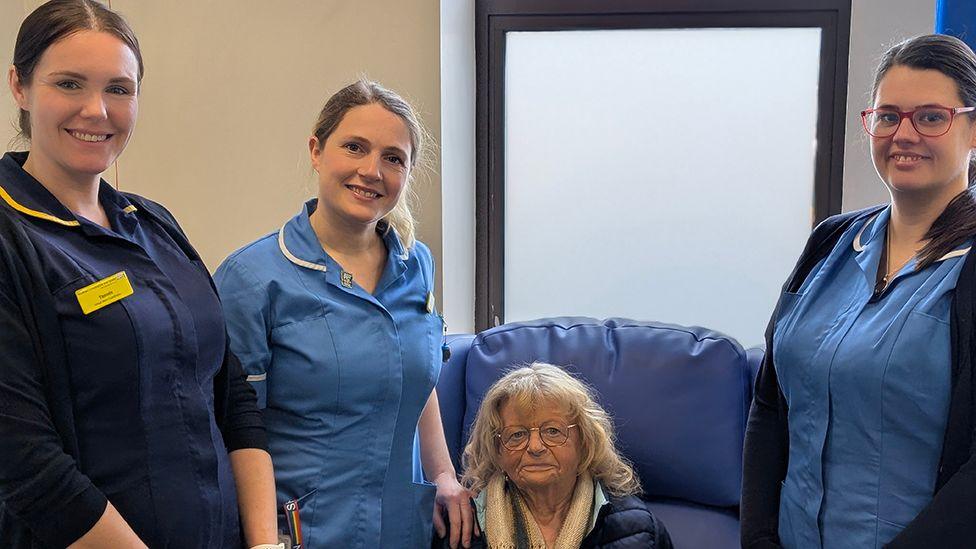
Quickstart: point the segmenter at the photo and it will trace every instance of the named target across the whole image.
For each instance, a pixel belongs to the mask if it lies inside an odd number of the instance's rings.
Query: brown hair
[[[372,104],[379,104],[402,120],[408,131],[411,143],[411,153],[408,162],[411,173],[408,183],[395,207],[383,219],[388,227],[392,227],[406,249],[410,249],[415,241],[415,223],[412,213],[412,207],[416,197],[409,184],[415,167],[423,164],[426,144],[428,140],[427,133],[412,106],[399,95],[375,82],[363,78],[343,88],[330,97],[322,109],[314,126],[313,135],[317,138],[319,150],[340,123],[347,112],[355,107]]]
[[[945,35],[931,34],[911,38],[892,47],[883,55],[876,72],[872,92],[874,99],[882,79],[892,67],[903,66],[915,69],[927,69],[936,70],[953,80],[964,106],[976,106],[976,55],[965,42],[954,37]],[[976,194],[973,189],[976,184],[976,156],[970,151],[970,161],[968,169],[969,187],[950,201],[939,217],[935,220],[924,237],[928,242],[918,254],[917,271],[925,268],[976,234]],[[976,111],[968,114],[969,121],[976,120]]]
[[[502,427],[501,408],[509,402],[522,409],[531,409],[542,404],[551,404],[568,410],[569,421],[577,425],[580,435],[580,472],[586,471],[599,481],[607,492],[615,496],[631,495],[641,492],[639,479],[628,461],[618,453],[615,447],[616,437],[609,414],[597,403],[591,390],[582,382],[558,367],[550,364],[535,362],[528,366],[511,371],[490,387],[481,403],[471,431],[470,439],[463,452],[464,471],[461,482],[465,487],[479,493],[495,474],[504,474],[498,462],[499,451],[496,434]]]
[[[77,32],[87,30],[106,32],[115,36],[130,48],[136,58],[138,65],[138,79],[140,83],[144,73],[144,66],[138,41],[130,26],[121,16],[94,0],[50,0],[33,11],[21,24],[16,40],[14,52],[13,63],[19,81],[25,86],[30,84],[36,67],[45,51],[54,43]],[[27,139],[31,137],[29,112],[21,109],[19,115],[19,124],[20,134]]]

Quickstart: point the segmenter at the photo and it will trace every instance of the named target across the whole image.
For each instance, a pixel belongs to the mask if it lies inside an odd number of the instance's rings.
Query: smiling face
[[[376,103],[351,108],[321,146],[314,136],[309,143],[312,164],[319,175],[319,205],[325,215],[350,225],[373,227],[395,207],[408,181],[410,160],[412,152],[410,136],[407,126],[400,118]]]
[[[956,115],[948,132],[940,137],[920,136],[909,120],[904,119],[894,136],[886,138],[871,138],[871,150],[875,168],[893,196],[926,195],[951,198],[967,188],[967,170],[970,152],[976,145],[976,126],[967,114]],[[954,80],[937,70],[918,69],[897,65],[887,71],[878,86],[874,103],[874,108],[889,108],[901,111],[911,111],[923,106],[964,107]]]
[[[9,76],[10,86],[18,106],[30,113],[31,129],[31,147],[25,169],[41,181],[52,178],[86,183],[94,180],[112,164],[124,149],[134,128],[138,109],[137,93],[138,63],[133,51],[113,34],[87,30],[73,33],[52,44],[42,55],[29,82],[20,82],[12,68]]]
[[[567,494],[571,493],[575,485],[580,463],[580,441],[578,428],[570,428],[567,432],[569,437],[564,445],[548,447],[542,442],[538,429],[530,432],[528,444],[524,449],[512,451],[498,443],[499,466],[521,491],[531,493],[544,493]],[[532,410],[524,410],[509,401],[501,405],[499,412],[502,423],[502,430],[514,426],[534,428],[549,422],[555,422],[567,425],[572,423],[561,406],[553,402],[542,402]]]

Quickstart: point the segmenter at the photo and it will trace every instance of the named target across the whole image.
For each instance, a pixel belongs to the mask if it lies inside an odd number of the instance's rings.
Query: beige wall
[[[316,114],[331,93],[363,74],[396,90],[413,102],[437,142],[440,134],[439,41],[439,5],[437,0],[371,0],[363,3],[344,0],[285,0],[278,2],[251,0],[112,0],[113,7],[127,17],[140,39],[146,66],[137,131],[118,164],[119,187],[157,200],[172,210],[211,269],[236,248],[276,228],[297,212],[305,198],[316,193],[306,145]],[[433,173],[418,178],[416,188],[420,196],[419,235],[439,261],[441,254],[440,178]],[[0,50],[9,64],[18,24],[41,0],[0,0]],[[7,120],[17,116],[9,92],[2,93]],[[5,145],[14,134],[7,123],[1,136]],[[431,166],[440,166],[435,149]],[[108,170],[105,179],[114,180],[114,170]],[[442,285],[438,274],[438,294]]]
[[[881,55],[892,45],[905,38],[933,32],[935,3],[931,0],[853,0],[851,31],[844,168],[843,210],[848,211],[888,201],[890,197],[875,170],[869,154],[868,141],[861,125],[859,112],[869,106],[871,89],[875,70]]]
[[[21,21],[25,14],[24,3],[18,0],[0,0],[0,59],[2,59],[3,75],[3,85],[0,91],[0,140],[4,150],[8,150],[16,133],[16,125],[17,113],[15,104],[6,84],[7,78],[7,71],[12,60],[15,38]]]

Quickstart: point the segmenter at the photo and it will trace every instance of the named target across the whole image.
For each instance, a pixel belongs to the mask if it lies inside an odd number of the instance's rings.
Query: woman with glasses
[[[973,153],[976,142],[976,56],[962,41],[947,36],[931,35],[910,39],[889,49],[877,70],[872,93],[873,106],[861,113],[874,165],[891,198],[890,204],[831,217],[816,228],[783,291],[767,332],[767,351],[759,376],[746,434],[741,519],[743,548],[890,547],[971,547],[976,536],[976,462],[974,458],[976,327],[976,253],[970,252],[976,230]]]
[[[640,492],[639,480],[632,468],[615,450],[612,422],[585,385],[556,366],[542,363],[535,363],[509,373],[497,381],[487,392],[479,408],[463,458],[465,466],[462,482],[477,495],[475,502],[482,535],[471,547],[534,549],[623,548],[670,549],[672,545],[666,529],[635,494]]]

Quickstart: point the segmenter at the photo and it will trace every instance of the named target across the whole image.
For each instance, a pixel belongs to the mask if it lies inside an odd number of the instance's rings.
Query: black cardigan
[[[976,352],[976,312],[974,308],[976,285],[976,251],[966,255],[952,300],[950,317],[951,362],[951,388],[947,427],[936,481],[934,499],[886,547],[891,549],[933,547],[946,549],[976,546],[976,458],[973,451],[975,438],[973,369]],[[741,541],[744,548],[779,548],[778,521],[781,483],[786,475],[789,451],[786,399],[780,390],[773,361],[773,341],[774,325],[779,309],[778,303],[765,333],[766,351],[757,379],[755,394],[747,426],[744,448],[742,497],[741,502]],[[814,230],[795,268],[784,286],[783,291],[796,291],[819,260],[827,256],[846,229],[854,222],[880,211],[883,205],[831,217],[823,222]]]
[[[77,468],[78,452],[64,342],[51,290],[46,286],[39,257],[23,225],[28,219],[0,199],[0,538],[4,547],[21,548],[66,545],[88,531],[103,513],[107,500],[103,493]],[[242,366],[228,348],[222,366],[213,381],[215,417],[228,451],[244,448],[267,449],[266,437],[253,390],[246,381]],[[167,231],[190,259],[200,259],[170,214],[161,205],[127,193],[127,198]]]

